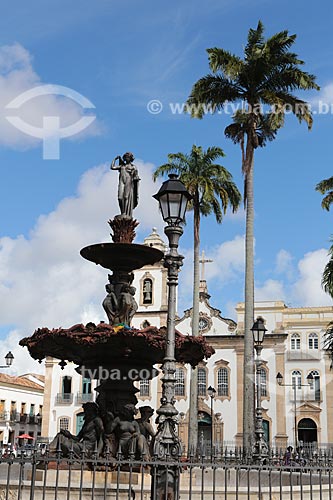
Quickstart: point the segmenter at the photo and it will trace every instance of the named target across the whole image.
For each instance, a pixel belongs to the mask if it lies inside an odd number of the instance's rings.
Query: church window
[[[152,304],[153,302],[153,286],[152,279],[148,278],[145,278],[143,281],[143,286],[142,290],[143,294],[143,304]]]

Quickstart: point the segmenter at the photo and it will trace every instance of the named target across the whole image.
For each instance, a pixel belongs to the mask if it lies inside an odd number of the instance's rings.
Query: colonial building
[[[4,373],[0,373],[0,443],[4,444],[16,442],[16,437],[25,433],[35,439],[41,435],[41,427],[43,408],[44,382],[44,377],[37,374],[27,374],[19,376],[12,376]]]
[[[333,320],[333,307],[289,308],[280,300],[255,303],[255,315],[264,317],[267,333],[263,345],[260,389],[266,439],[273,446],[284,447],[289,443],[294,444],[295,440],[322,445],[333,442],[333,431],[329,424],[333,411],[333,374],[330,370],[330,360],[322,347],[323,334],[328,323]],[[202,256],[202,278],[200,286],[200,330],[215,350],[215,354],[208,360],[200,364],[197,371],[198,383],[198,402],[199,442],[210,444],[211,436],[216,445],[242,444],[242,419],[244,335],[244,304],[240,303],[236,308],[235,320],[225,317],[211,302],[203,272],[206,259]],[[48,357],[46,364],[46,372],[43,425],[42,434],[51,438],[63,427],[76,434],[82,425],[81,402],[93,400],[96,382],[81,378],[74,370],[74,365],[68,364],[62,372],[57,361]],[[136,300],[139,306],[132,325],[138,329],[150,325],[165,326],[167,317],[167,272],[162,263],[143,267],[135,273]],[[176,374],[177,381],[175,388],[176,406],[179,412],[179,433],[185,448],[187,444],[189,408],[190,367],[178,364]],[[139,406],[149,405],[155,409],[159,407],[161,395],[161,376],[138,383]],[[191,334],[191,320],[192,312],[189,308],[177,321],[177,329],[184,334]],[[165,251],[166,247],[154,229],[144,243]],[[216,390],[214,400],[207,393],[209,385]],[[279,372],[283,377],[282,385],[277,384],[276,377]],[[311,372],[312,378],[311,387],[307,382],[307,377]]]

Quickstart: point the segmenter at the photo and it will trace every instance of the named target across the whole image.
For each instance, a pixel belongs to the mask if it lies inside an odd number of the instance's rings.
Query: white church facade
[[[289,443],[294,445],[294,441],[317,444],[322,446],[333,442],[333,427],[329,425],[333,416],[333,372],[330,368],[331,360],[322,347],[325,329],[328,323],[333,320],[333,307],[288,308],[281,300],[255,303],[255,317],[263,316],[267,330],[262,352],[261,391],[265,436],[271,446],[284,447]],[[200,330],[215,351],[214,356],[198,365],[198,406],[199,440],[209,443],[212,435],[216,446],[237,445],[242,443],[243,354],[244,304],[240,302],[236,308],[236,320],[226,318],[211,303],[206,282],[203,278],[200,285]],[[57,360],[48,357],[46,364],[42,436],[51,438],[63,427],[77,434],[82,424],[82,402],[94,400],[96,383],[78,375],[70,362],[62,371]],[[160,262],[143,268],[135,272],[136,300],[139,306],[132,325],[137,328],[153,325],[159,327],[167,325],[167,271]],[[179,434],[185,449],[187,445],[189,406],[190,366],[177,364],[175,392],[176,406],[179,413]],[[148,405],[155,409],[159,408],[161,395],[161,375],[149,381],[138,382],[138,407]],[[177,319],[177,329],[184,334],[191,334],[191,308]],[[166,246],[154,229],[152,234],[145,239],[144,243],[166,251]],[[216,392],[213,400],[209,397],[207,390],[210,385]],[[280,372],[283,377],[283,385],[276,384],[276,376]],[[311,373],[313,380],[311,387],[307,382],[307,376]]]

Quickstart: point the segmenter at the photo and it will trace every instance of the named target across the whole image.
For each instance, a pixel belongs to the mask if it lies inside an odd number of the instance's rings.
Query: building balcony
[[[311,402],[316,404],[320,404],[322,401],[322,395],[320,390],[312,391],[309,390],[305,391],[297,390],[296,393],[296,403],[302,403]],[[294,404],[294,392],[292,389],[289,394],[289,401]]]
[[[5,422],[9,421],[9,412],[3,411],[1,411],[0,414],[0,422]]]
[[[286,352],[286,357],[287,361],[295,361],[293,360],[302,361],[307,361],[320,360],[321,358],[321,351],[318,349],[303,351],[299,349],[294,349],[296,350],[291,350]]]
[[[11,411],[10,414],[10,421],[11,423],[20,422],[20,413],[15,411]]]
[[[68,405],[72,404],[73,400],[73,393],[58,393],[56,396],[56,398],[55,403],[59,405],[59,404]]]
[[[80,393],[78,392],[76,396],[76,404],[82,404],[88,402],[92,402],[94,399],[94,394],[92,393]]]

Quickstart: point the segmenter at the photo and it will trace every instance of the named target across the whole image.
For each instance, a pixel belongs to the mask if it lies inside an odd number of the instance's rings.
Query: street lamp
[[[296,385],[296,380],[291,384],[283,384],[283,376],[279,371],[276,376],[276,380],[278,384],[279,385],[285,387],[291,387],[293,388],[294,410],[294,448],[296,451],[298,438],[297,435],[297,404],[296,393],[297,387],[305,387],[310,386],[311,388],[313,381],[313,376],[310,372],[306,378],[308,382],[308,384],[304,384],[298,383]]]
[[[169,179],[164,182],[157,194],[152,197],[158,200],[163,219],[167,224],[164,230],[169,242],[169,251],[163,260],[168,272],[168,300],[166,345],[165,356],[163,362],[162,392],[161,405],[157,412],[158,416],[157,421],[158,426],[153,446],[153,455],[159,460],[169,460],[178,461],[181,453],[181,446],[177,432],[177,418],[178,412],[174,405],[175,381],[175,328],[176,306],[176,288],[178,284],[178,274],[183,262],[183,256],[178,254],[178,247],[179,239],[183,233],[181,225],[185,220],[185,214],[188,201],[192,198],[176,174],[170,174]],[[176,497],[179,478],[179,472],[177,467],[158,467],[154,473],[153,482],[153,498],[160,500],[164,498],[166,488],[172,492],[172,499]]]
[[[6,364],[1,366],[0,365],[1,370],[3,368],[10,368],[13,362],[14,358],[14,357],[11,351],[9,351],[5,357],[5,360]]]
[[[210,438],[211,444],[211,459],[213,459],[213,434],[214,436],[213,429],[213,401],[215,397],[216,391],[212,386],[209,386],[207,390],[207,392],[209,396],[211,399],[211,440]]]
[[[263,420],[262,416],[261,399],[261,368],[262,360],[261,358],[262,346],[267,329],[265,327],[263,318],[258,317],[254,323],[251,329],[253,336],[254,346],[256,353],[256,358],[255,362],[256,370],[256,405],[255,428],[255,441],[252,455],[255,460],[261,463],[268,457],[268,446],[264,438]]]

